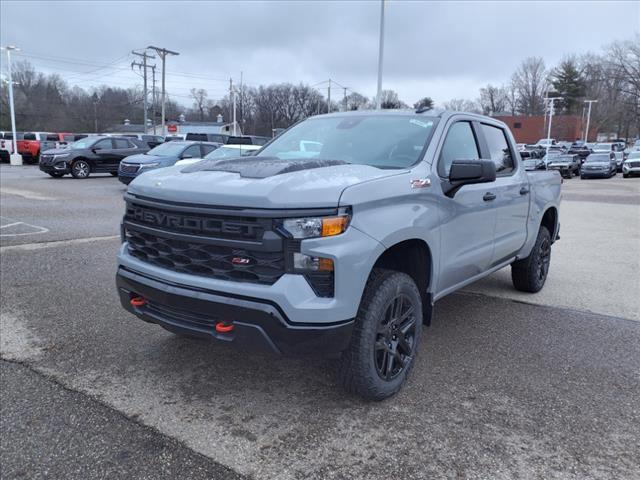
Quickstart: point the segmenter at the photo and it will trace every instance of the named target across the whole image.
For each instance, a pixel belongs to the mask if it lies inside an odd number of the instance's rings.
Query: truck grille
[[[629,167],[633,168],[637,168],[640,167],[640,161],[631,161],[633,162],[628,162]]]
[[[125,231],[130,254],[142,261],[177,272],[231,281],[238,281],[265,284],[273,284],[285,273],[284,252],[261,252],[224,246],[177,240],[147,233],[140,232],[128,227]]]
[[[44,165],[49,165],[52,163],[54,156],[52,155],[41,155],[40,158],[40,163]]]

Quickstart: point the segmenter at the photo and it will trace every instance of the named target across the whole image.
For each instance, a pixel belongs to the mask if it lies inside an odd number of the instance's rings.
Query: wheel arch
[[[555,241],[558,231],[558,209],[554,206],[549,206],[545,211],[541,219],[540,226],[545,226],[549,232],[551,236],[552,241]]]
[[[374,264],[371,271],[377,268],[388,269],[405,273],[413,279],[419,290],[422,298],[423,314],[423,322],[428,325],[431,321],[433,309],[432,293],[433,277],[433,261],[432,250],[426,241],[420,238],[412,238],[400,241],[390,246],[379,255]]]

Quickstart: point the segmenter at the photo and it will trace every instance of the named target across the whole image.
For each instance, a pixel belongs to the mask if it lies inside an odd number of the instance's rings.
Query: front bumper
[[[622,170],[623,174],[634,175],[640,175],[640,167],[630,167],[626,165],[623,165]]]
[[[605,178],[611,176],[611,172],[608,170],[587,170],[583,168],[581,171],[580,175],[583,177],[588,178]]]
[[[127,185],[133,181],[135,179],[137,175],[124,175],[120,172],[118,172],[118,180],[124,184]]]
[[[349,344],[354,320],[317,324],[303,324],[292,322],[278,304],[267,300],[241,296],[185,285],[177,284],[120,266],[116,276],[116,283],[121,303],[125,309],[147,322],[158,324],[171,331],[203,337],[228,343],[243,348],[266,350],[276,354],[289,355],[319,354],[326,355],[336,355],[345,350]],[[215,327],[218,322],[234,325],[231,332],[219,333]],[[140,296],[147,300],[144,306],[132,306],[131,297]]]

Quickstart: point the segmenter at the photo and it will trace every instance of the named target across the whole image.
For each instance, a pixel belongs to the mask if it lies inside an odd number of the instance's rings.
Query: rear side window
[[[26,140],[36,140],[36,134],[34,133],[25,133],[23,139]]]
[[[207,136],[206,134],[192,133],[188,133],[186,136],[186,140],[201,141],[208,141]]]
[[[59,136],[55,134],[47,134],[46,136],[46,140],[49,141],[59,141]]]
[[[490,157],[496,167],[496,174],[508,174],[512,172],[514,168],[514,163],[510,148],[503,129],[485,124],[482,124],[481,127],[485,137],[489,150]]]
[[[441,151],[438,169],[438,173],[444,177],[448,177],[452,162],[455,160],[471,160],[480,158],[478,147],[470,122],[457,122],[450,127]]]
[[[213,145],[209,145],[203,144],[202,146],[203,152],[203,156],[205,156],[209,153],[217,148],[217,147]]]
[[[115,148],[118,149],[126,149],[131,148],[131,143],[126,139],[114,139],[115,143]]]
[[[97,150],[101,150],[110,149],[112,148],[112,140],[110,139],[103,139],[94,144],[93,148]]]
[[[198,145],[193,145],[185,149],[185,150],[182,155],[183,158],[200,158],[201,153],[200,152],[200,146]]]

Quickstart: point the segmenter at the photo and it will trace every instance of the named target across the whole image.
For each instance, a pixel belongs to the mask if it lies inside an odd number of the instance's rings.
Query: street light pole
[[[166,98],[165,81],[165,75],[166,71],[165,67],[166,55],[179,55],[179,53],[174,51],[166,50],[168,49],[152,46],[146,47],[155,51],[161,57],[162,63],[162,69],[161,92],[161,135],[165,135],[165,102]]]
[[[591,113],[592,103],[596,103],[599,101],[597,100],[585,100],[584,103],[588,103],[588,107],[587,122],[584,140],[586,144],[588,141],[589,132],[590,124],[590,117]]]
[[[546,152],[545,154],[547,163],[549,160],[548,155],[551,138],[552,116],[553,118],[555,100],[560,100],[562,97],[552,97],[547,99],[549,102],[549,120],[547,136],[546,141]]]
[[[22,156],[18,153],[17,144],[17,137],[15,117],[15,109],[13,91],[12,69],[11,58],[11,51],[19,51],[20,49],[12,45],[2,47],[2,50],[6,50],[7,54],[8,78],[8,83],[11,121],[12,133],[12,146],[13,144],[12,152],[10,156],[10,164],[13,165],[18,166],[22,165]]]
[[[380,109],[381,105],[382,78],[383,59],[384,43],[384,20],[385,0],[381,0],[380,26],[379,39],[378,71],[377,87],[376,102],[376,109]]]

